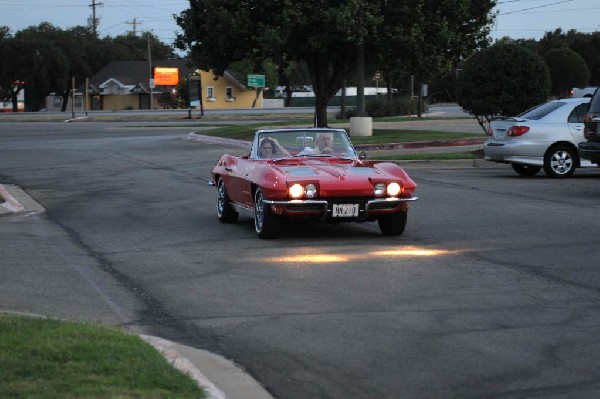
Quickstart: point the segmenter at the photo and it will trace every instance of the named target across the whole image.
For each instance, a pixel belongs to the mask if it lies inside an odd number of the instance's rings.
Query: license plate
[[[333,210],[332,217],[357,217],[359,212],[359,204],[333,204]]]

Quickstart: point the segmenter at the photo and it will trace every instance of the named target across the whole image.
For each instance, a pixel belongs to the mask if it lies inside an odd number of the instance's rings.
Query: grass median
[[[206,398],[205,394],[195,381],[172,366],[150,345],[137,336],[106,327],[14,315],[0,314],[0,398],[149,398]]]
[[[422,141],[438,141],[484,137],[486,135],[463,132],[455,132],[432,130],[398,129],[373,129],[373,136],[352,136],[352,141],[355,146],[366,145],[393,144],[397,144]],[[283,127],[281,122],[223,126],[197,132],[202,135],[221,137],[248,141],[252,140],[257,129],[264,129],[284,127],[302,127],[310,126],[310,121],[306,120],[287,121]],[[469,152],[459,151],[455,152],[432,154],[409,154],[393,153],[383,156],[378,156],[368,157],[372,159],[411,160],[428,159],[473,159],[482,157],[481,151],[475,151]],[[338,123],[344,121],[332,121],[331,125]]]

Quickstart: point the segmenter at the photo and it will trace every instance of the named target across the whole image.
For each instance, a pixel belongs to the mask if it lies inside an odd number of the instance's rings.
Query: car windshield
[[[565,102],[556,101],[552,101],[540,105],[530,109],[519,115],[517,117],[532,120],[537,120],[541,119],[557,109],[565,105]]]
[[[289,157],[303,156],[326,157],[336,156],[337,157],[354,157],[355,153],[351,144],[345,132],[333,130],[292,130],[288,131],[268,131],[260,132],[258,136],[258,142],[257,157],[263,159],[275,159]]]

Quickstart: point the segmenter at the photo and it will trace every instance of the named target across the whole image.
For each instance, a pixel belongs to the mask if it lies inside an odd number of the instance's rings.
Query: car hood
[[[283,164],[274,165],[274,169],[285,175],[288,180],[317,179],[321,181],[333,180],[338,181],[342,180],[353,181],[367,181],[370,179],[377,178],[385,180],[388,178],[394,178],[398,179],[400,176],[395,175],[377,167],[378,163],[362,163],[350,161],[338,162],[333,162],[325,160],[313,159],[309,159],[290,165]]]

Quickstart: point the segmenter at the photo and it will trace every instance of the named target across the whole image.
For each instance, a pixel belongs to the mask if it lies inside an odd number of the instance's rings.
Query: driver
[[[320,132],[316,134],[317,153],[324,154],[329,154],[333,153],[333,136],[334,136],[332,132]]]

